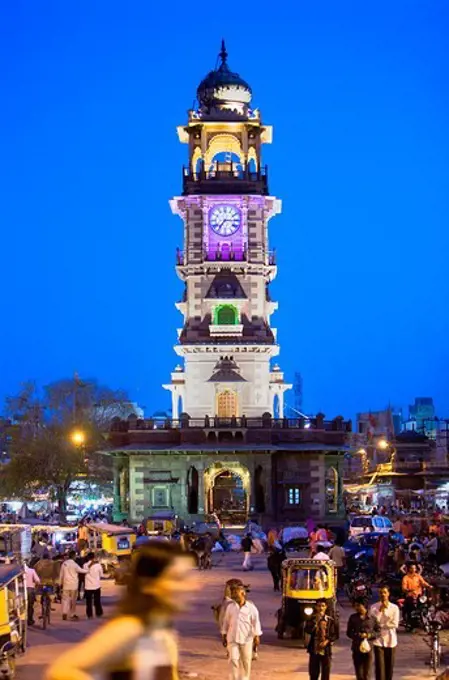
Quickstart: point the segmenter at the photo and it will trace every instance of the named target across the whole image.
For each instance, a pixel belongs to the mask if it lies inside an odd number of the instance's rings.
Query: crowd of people
[[[91,680],[101,671],[112,673],[115,669],[143,673],[157,666],[161,678],[175,679],[177,663],[176,643],[172,633],[172,616],[185,608],[201,582],[194,568],[199,564],[184,533],[175,541],[166,536],[148,536],[145,525],[136,528],[139,543],[132,563],[129,584],[118,614],[90,638],[65,654],[48,671],[47,680]],[[374,666],[376,680],[393,680],[398,631],[401,620],[406,622],[424,591],[432,591],[432,583],[426,572],[427,563],[439,564],[443,556],[442,545],[446,533],[441,529],[442,520],[434,517],[425,528],[405,518],[398,518],[394,530],[379,537],[375,548],[373,580],[378,600],[370,606],[366,598],[353,598],[354,611],[347,621],[346,635],[350,642],[356,680],[369,680]],[[34,544],[35,564],[26,565],[30,625],[34,624],[36,593],[44,585],[54,585],[55,599],[60,600],[63,620],[78,621],[77,606],[84,599],[86,618],[102,617],[101,584],[103,569],[95,554],[89,550],[87,523],[81,522],[78,527],[76,548],[62,554],[52,554],[52,547],[43,534]],[[247,587],[240,579],[232,579],[221,604],[218,619],[219,630],[229,663],[231,680],[249,680],[252,662],[257,656],[262,634],[261,621],[257,605],[248,598]],[[306,625],[310,680],[329,680],[332,668],[332,650],[340,635],[338,622],[328,601],[319,598]],[[255,568],[254,554],[265,552],[275,591],[282,591],[282,564],[288,556],[280,529],[270,528],[263,541],[254,527],[248,526],[240,545],[243,558],[242,571],[249,572]],[[309,523],[305,555],[319,562],[333,561],[337,568],[339,589],[342,594],[347,562],[342,529]],[[398,602],[385,578],[393,568],[399,576],[402,602]],[[219,539],[221,543],[227,540],[222,528]]]

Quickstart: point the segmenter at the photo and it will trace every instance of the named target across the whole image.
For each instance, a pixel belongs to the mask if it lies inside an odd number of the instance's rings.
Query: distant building
[[[412,405],[409,406],[409,415],[408,420],[404,422],[403,427],[404,431],[415,431],[434,438],[439,428],[434,405],[432,397],[417,397]]]
[[[388,408],[383,410],[358,413],[356,417],[356,432],[361,435],[365,435],[369,439],[377,437],[385,437],[388,441],[392,438],[395,432],[395,426],[393,416],[392,408]]]

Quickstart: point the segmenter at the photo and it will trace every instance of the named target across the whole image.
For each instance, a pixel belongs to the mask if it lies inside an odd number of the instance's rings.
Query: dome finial
[[[226,64],[228,54],[226,48],[224,39],[222,39],[221,46],[221,50],[219,55],[221,59],[222,65]]]

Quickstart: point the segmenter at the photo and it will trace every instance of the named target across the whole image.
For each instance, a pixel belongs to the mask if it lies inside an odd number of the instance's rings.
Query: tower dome
[[[209,72],[207,76],[202,80],[197,90],[197,97],[199,102],[200,108],[203,112],[220,111],[224,112],[229,111],[242,115],[246,115],[248,106],[251,100],[252,92],[250,87],[247,82],[236,73],[231,71],[228,65],[227,60],[228,55],[223,39],[221,50],[219,55],[220,63],[216,69]]]

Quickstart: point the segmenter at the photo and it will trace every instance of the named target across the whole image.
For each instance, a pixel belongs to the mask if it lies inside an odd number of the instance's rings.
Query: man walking
[[[330,676],[332,653],[332,645],[337,639],[337,631],[334,619],[326,614],[327,606],[326,601],[323,599],[317,601],[315,607],[315,617],[306,624],[306,631],[310,636],[310,638],[307,650],[309,654],[309,674],[310,680],[329,680]]]
[[[76,552],[73,550],[69,552],[68,559],[62,564],[60,575],[60,583],[62,590],[62,616],[63,620],[67,620],[69,614],[72,620],[78,620],[76,613],[76,607],[79,581],[78,574],[87,574],[87,569],[83,569],[75,562]]]
[[[395,651],[397,644],[397,629],[399,626],[400,615],[398,606],[390,602],[389,597],[390,594],[388,586],[382,586],[379,590],[380,601],[371,606],[370,613],[378,622],[380,633],[373,643],[375,662],[375,672],[376,680],[392,680],[394,667]]]
[[[282,548],[278,548],[274,545],[272,545],[269,550],[267,561],[267,565],[270,572],[272,576],[273,581],[273,585],[274,591],[279,591],[282,578],[282,563],[287,557],[285,550]]]
[[[28,625],[34,625],[34,609],[36,598],[36,586],[40,585],[40,581],[39,577],[34,568],[29,567],[25,562],[25,575],[27,591],[28,605],[27,617],[28,619]]]
[[[246,599],[246,589],[242,586],[236,585],[231,592],[233,602],[229,603],[226,609],[221,628],[223,644],[228,649],[230,666],[230,680],[249,680],[250,676],[253,651],[259,646],[262,633],[260,622],[259,613],[255,605]]]
[[[334,561],[337,571],[337,587],[342,589],[343,585],[343,571],[345,566],[346,560],[346,555],[344,549],[340,544],[337,543],[331,547],[328,554],[330,559]]]
[[[85,576],[85,587],[86,609],[86,613],[88,620],[93,617],[93,604],[95,608],[95,613],[97,617],[101,617],[103,615],[103,611],[101,601],[101,580],[103,573],[102,565],[95,559],[95,555],[92,552],[87,555],[87,561],[85,565],[87,569],[87,573]]]
[[[245,537],[241,540],[241,547],[244,554],[244,559],[242,567],[244,571],[249,571],[253,569],[251,561],[251,550],[253,546],[253,541],[250,533],[247,533]]]

